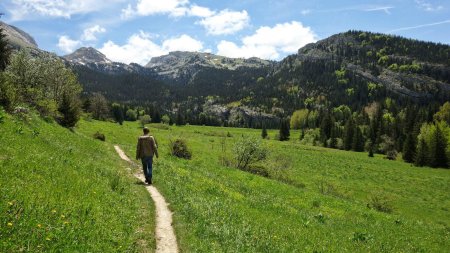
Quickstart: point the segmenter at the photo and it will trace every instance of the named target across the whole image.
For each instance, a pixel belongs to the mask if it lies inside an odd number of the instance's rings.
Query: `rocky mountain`
[[[203,70],[206,69],[227,70],[234,71],[245,68],[248,69],[258,69],[270,67],[276,63],[269,61],[256,58],[242,59],[244,58],[230,58],[209,53],[191,52],[185,52],[177,51],[158,57],[153,57],[146,66],[156,72],[160,79],[165,80],[171,83],[186,85],[192,82],[197,74]]]
[[[130,64],[126,64],[112,61],[107,58],[104,54],[97,50],[91,47],[83,47],[70,54],[62,57],[74,68],[77,69],[84,69],[86,68],[104,73],[113,75],[131,73],[136,73],[147,76],[151,76],[155,75],[151,70],[134,63]]]
[[[167,55],[152,58],[146,66],[113,62],[100,52],[93,48],[82,48],[63,58],[76,73],[86,92],[103,92],[110,100],[133,104],[156,104],[163,111],[172,112],[183,110],[195,116],[202,114],[210,118],[232,119],[242,125],[255,126],[253,119],[260,118],[265,120],[275,115],[281,117],[289,115],[296,109],[305,107],[314,109],[329,108],[346,105],[353,110],[359,110],[371,103],[392,98],[400,104],[412,103],[421,104],[439,103],[450,100],[450,45],[413,40],[395,36],[359,31],[351,31],[338,34],[299,49],[297,53],[289,56],[279,62],[266,61],[256,58],[245,59],[239,58],[229,58],[208,53],[184,52],[172,52]],[[25,46],[38,49],[32,37],[15,27],[0,23],[16,48]]]
[[[27,33],[20,29],[14,26],[6,24],[6,23],[0,21],[0,28],[2,28],[7,37],[8,40],[13,48],[17,49],[22,48],[29,48],[34,49],[38,48],[38,46],[33,37],[32,37]]]
[[[445,101],[450,99],[450,46],[442,44],[413,40],[395,36],[359,31],[351,31],[344,33],[338,34],[299,49],[298,53],[287,57],[277,64],[273,71],[264,81],[258,89],[253,90],[256,104],[266,104],[270,107],[275,104],[267,100],[277,101],[278,106],[286,109],[297,108],[312,104],[334,106],[349,105],[356,109],[361,107],[372,101],[381,100],[387,97],[395,98],[401,101],[411,101],[417,103],[429,103],[433,101]]]

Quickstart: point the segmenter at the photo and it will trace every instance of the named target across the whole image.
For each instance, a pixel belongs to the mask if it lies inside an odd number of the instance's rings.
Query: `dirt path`
[[[150,194],[155,204],[156,208],[156,253],[174,253],[179,252],[174,231],[172,225],[172,212],[168,209],[168,205],[163,196],[159,192],[153,185],[146,185],[146,189]],[[130,163],[133,163],[125,154],[118,145],[113,146],[117,152],[122,159]],[[143,182],[145,181],[144,175],[141,173],[134,175]]]

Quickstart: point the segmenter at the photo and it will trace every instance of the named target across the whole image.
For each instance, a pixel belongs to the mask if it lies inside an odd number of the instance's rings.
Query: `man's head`
[[[150,133],[149,132],[149,129],[146,127],[143,128],[143,133],[146,134]]]

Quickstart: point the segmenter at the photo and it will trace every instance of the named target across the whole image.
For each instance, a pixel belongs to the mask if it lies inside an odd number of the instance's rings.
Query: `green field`
[[[30,114],[19,117],[8,116],[0,111],[3,118],[0,123],[0,252],[151,252],[155,247],[154,228],[155,224],[153,204],[146,191],[126,169],[127,165],[120,160],[111,145],[95,140],[91,137],[72,132],[54,123],[48,123],[37,117]]]
[[[450,173],[444,169],[417,168],[400,161],[389,161],[379,156],[370,159],[367,154],[300,145],[297,140],[298,132],[292,131],[289,143],[274,140],[277,131],[269,130],[270,139],[262,142],[270,150],[268,160],[259,165],[270,173],[267,178],[221,165],[222,157],[231,158],[233,144],[245,135],[259,138],[261,130],[194,126],[170,126],[151,124],[150,129],[159,142],[160,158],[155,161],[154,182],[169,203],[174,215],[174,225],[180,248],[184,252],[446,252],[450,247]],[[106,122],[81,120],[73,132],[29,114],[23,117],[5,115],[0,125],[0,252],[146,252],[155,249],[154,226],[154,206],[144,188],[126,168],[130,166],[119,159],[113,148],[113,144],[119,144],[132,159],[135,155],[135,143],[142,131],[137,122],[126,122],[122,125]],[[169,155],[169,140],[184,138],[193,152],[192,161],[175,158]],[[106,135],[106,142],[94,140],[92,136],[98,131]]]
[[[260,136],[260,130],[193,126],[171,127],[157,124],[148,126],[159,142],[161,156],[155,163],[154,181],[174,211],[174,224],[181,249],[185,252],[388,252],[444,252],[450,248],[450,197],[450,174],[446,169],[417,168],[401,161],[390,161],[378,156],[370,159],[366,153],[349,152],[301,145],[296,142],[299,132],[291,132],[291,142],[273,141],[277,131],[269,131],[270,140],[263,141],[270,151],[269,159],[261,165],[271,173],[269,178],[259,176],[221,165],[221,156],[232,156],[232,145],[243,135]],[[127,122],[123,125],[94,121],[81,121],[77,131],[87,137],[98,131],[105,133],[107,143],[120,145],[131,158],[135,156],[135,143],[141,132],[139,124]],[[193,152],[193,159],[189,161],[171,157],[169,153],[169,139],[184,138]]]

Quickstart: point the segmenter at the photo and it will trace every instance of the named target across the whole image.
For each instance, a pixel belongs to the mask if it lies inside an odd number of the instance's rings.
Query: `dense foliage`
[[[399,153],[405,161],[421,165],[446,167],[444,160],[436,161],[429,157],[420,158],[423,152],[437,152],[440,158],[448,152],[447,148],[435,148],[433,140],[439,136],[445,139],[437,146],[442,147],[448,138],[446,125],[431,127],[448,118],[446,111],[439,111],[439,107],[450,98],[450,46],[413,40],[394,36],[356,31],[349,31],[307,46],[275,65],[273,69],[266,68],[256,69],[242,67],[235,70],[208,68],[201,70],[187,82],[185,86],[165,84],[154,76],[134,74],[98,75],[93,70],[80,70],[80,78],[90,92],[101,91],[107,98],[122,103],[113,109],[114,118],[120,123],[120,109],[127,120],[135,120],[146,114],[150,115],[153,122],[161,122],[161,114],[165,114],[167,123],[219,126],[230,126],[281,129],[277,139],[284,140],[289,139],[289,128],[302,129],[302,134],[298,137],[302,143],[360,152],[367,151],[371,157],[375,152],[385,154],[387,159],[397,159]],[[421,134],[423,124],[430,126],[429,134]],[[435,134],[435,137],[421,138]]]
[[[0,87],[1,94],[0,105],[11,111],[18,106],[23,105],[34,107],[43,117],[50,117],[55,119],[64,126],[71,127],[78,121],[81,110],[81,104],[79,100],[79,95],[81,91],[81,86],[73,72],[65,66],[62,60],[51,55],[45,54],[35,56],[31,56],[27,51],[19,51],[12,55],[9,63],[6,67],[5,71],[1,72]]]

